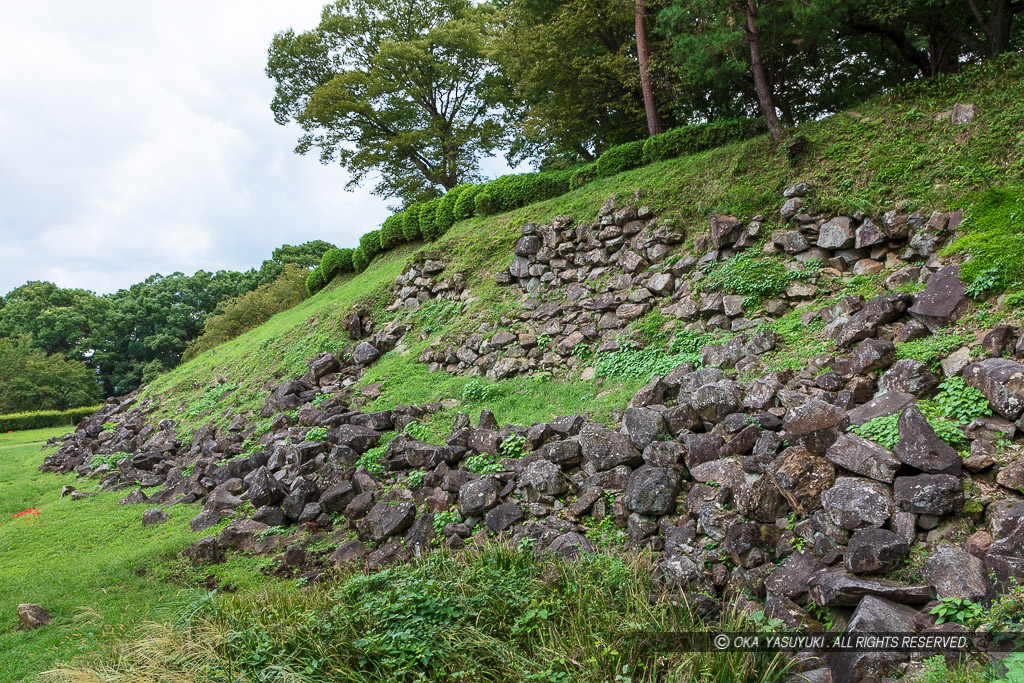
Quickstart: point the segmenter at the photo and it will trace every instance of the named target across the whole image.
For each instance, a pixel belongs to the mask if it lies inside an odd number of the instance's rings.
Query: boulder
[[[769,472],[780,492],[798,515],[803,516],[821,507],[821,495],[835,483],[835,468],[824,458],[813,455],[803,446],[791,446],[785,450],[769,466]]]
[[[894,493],[896,502],[903,511],[918,514],[941,516],[958,512],[962,509],[964,501],[963,485],[958,477],[947,474],[924,474],[910,477],[897,477],[894,482]]]
[[[984,566],[982,560],[954,546],[943,544],[934,550],[925,561],[922,571],[924,578],[935,591],[938,599],[957,598],[978,601],[984,598],[988,591],[988,583]]]
[[[909,660],[911,653],[903,648],[880,651],[845,651],[834,654],[831,665],[833,683],[860,683],[864,681],[879,681],[891,677],[899,665]],[[845,632],[854,636],[858,633],[909,633],[914,631],[914,618],[917,612],[912,608],[872,596],[867,596],[858,605]]]
[[[341,567],[364,558],[367,554],[367,550],[364,544],[358,540],[352,540],[341,544],[330,556],[329,559],[330,563],[336,567]]]
[[[898,423],[900,439],[893,452],[896,458],[905,464],[930,474],[948,474],[959,475],[964,462],[955,450],[939,438],[916,404],[912,404],[901,413]]]
[[[878,482],[852,477],[842,477],[837,479],[833,487],[823,492],[821,498],[822,506],[829,520],[841,528],[852,530],[869,527],[881,527],[890,518],[897,508],[888,487]]]
[[[878,327],[897,320],[905,314],[912,298],[909,294],[903,293],[883,295],[873,298],[847,320],[838,319],[830,327],[833,337],[840,346],[849,346],[855,342],[875,336]]]
[[[380,357],[381,353],[374,345],[367,341],[363,341],[356,346],[352,353],[352,361],[359,365],[369,365]]]
[[[460,512],[463,518],[477,516],[497,505],[502,487],[497,480],[492,477],[483,477],[464,484],[459,490],[459,500]]]
[[[823,455],[845,430],[849,423],[849,419],[843,409],[812,397],[801,404],[787,410],[783,422],[783,428],[788,439],[802,445],[814,455]]]
[[[626,507],[639,514],[657,516],[666,515],[673,511],[682,482],[682,476],[676,468],[643,465],[630,475],[624,499]]]
[[[622,422],[622,430],[630,439],[637,450],[642,451],[659,438],[667,434],[665,423],[661,413],[653,409],[640,407],[635,407],[626,409]]]
[[[825,457],[834,464],[853,473],[891,484],[901,463],[891,452],[880,445],[851,433],[844,433],[837,440],[825,453]]]
[[[931,275],[927,283],[926,289],[918,294],[914,303],[909,309],[910,314],[934,331],[943,327],[958,319],[967,306],[966,287],[959,275],[959,266],[954,264],[943,268]]]
[[[905,558],[909,553],[909,545],[906,540],[889,530],[878,528],[856,530],[850,538],[844,556],[844,562],[847,569],[856,574],[880,572],[888,571]]]
[[[257,545],[260,533],[268,529],[268,525],[249,519],[231,521],[217,536],[217,542],[223,548],[229,548],[237,550],[252,550]]]
[[[485,524],[492,530],[497,533],[503,532],[524,519],[524,515],[518,503],[514,501],[509,501],[490,510],[485,517]]]
[[[809,595],[817,604],[828,607],[856,605],[868,596],[882,598],[903,604],[924,604],[931,600],[931,591],[927,585],[910,586],[886,579],[862,577],[850,573],[841,567],[824,570],[814,575],[809,580]]]
[[[888,391],[849,411],[848,415],[851,425],[859,426],[877,417],[883,417],[897,413],[916,400],[913,395],[900,392]]]
[[[845,216],[838,216],[820,226],[817,244],[820,248],[833,250],[846,249],[854,246],[855,234],[851,219]]]
[[[594,553],[594,548],[590,541],[580,534],[575,532],[570,532],[561,535],[554,539],[549,548],[551,552],[557,553],[569,559],[574,559],[578,557],[582,554],[590,554]]]
[[[32,630],[52,623],[52,618],[48,611],[39,605],[31,603],[18,604],[17,613],[21,627],[25,630]]]
[[[740,403],[735,383],[730,380],[723,380],[718,382],[702,386],[694,391],[690,397],[690,403],[699,416],[710,422],[716,423],[724,419],[726,415],[736,412],[739,408]]]
[[[593,464],[598,471],[610,470],[620,465],[637,466],[643,461],[641,455],[636,449],[628,436],[604,427],[588,423],[580,430],[579,441],[583,458]]]
[[[265,466],[261,466],[245,477],[245,481],[249,484],[248,497],[254,507],[275,506],[283,500],[287,493],[284,487]]]
[[[521,474],[519,480],[519,488],[522,492],[527,502],[537,502],[542,496],[558,496],[568,491],[568,484],[558,465],[546,459],[539,459],[530,463]]]
[[[415,504],[406,500],[395,505],[384,502],[377,503],[364,518],[357,528],[360,541],[380,542],[390,537],[401,533],[411,526],[415,518],[416,512]]]
[[[882,377],[880,381],[881,390],[887,392],[896,392],[910,394],[918,398],[927,398],[934,392],[938,384],[938,379],[930,371],[927,365],[919,361],[911,359],[901,359],[894,364]]]
[[[1000,358],[990,358],[968,365],[963,372],[963,377],[966,383],[982,392],[988,400],[993,410],[1008,420],[1016,420],[1024,410],[1024,365],[1008,359]]]

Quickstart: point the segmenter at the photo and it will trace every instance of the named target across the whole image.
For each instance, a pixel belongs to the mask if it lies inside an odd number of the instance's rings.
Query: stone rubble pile
[[[702,367],[685,363],[641,388],[611,428],[572,414],[529,426],[503,425],[486,409],[475,423],[460,411],[442,445],[416,439],[408,426],[443,407],[440,403],[363,413],[350,398],[352,378],[397,343],[410,328],[392,323],[362,342],[364,319],[347,325],[356,346],[343,358],[324,353],[310,360],[305,376],[267,387],[263,434],[255,421],[236,415],[225,427],[210,423],[182,441],[172,420],[146,423],[155,406],[135,396],[110,401],[44,460],[43,469],[101,478],[101,488],[131,489],[121,503],[149,505],[142,523],[161,523],[166,506],[195,502],[203,507],[190,524],[198,532],[231,518],[229,525],[182,551],[195,563],[220,562],[227,552],[275,553],[279,564],[314,578],[330,570],[327,562],[306,550],[310,533],[337,542],[329,564],[363,563],[370,570],[409,559],[437,545],[453,549],[498,538],[571,557],[621,538],[621,550],[654,552],[658,584],[666,595],[681,593],[697,613],[712,616],[728,605],[810,631],[949,633],[960,626],[935,623],[934,600],[953,597],[985,603],[1024,578],[1024,459],[1014,441],[1024,424],[1024,335],[1004,325],[942,359],[941,372],[981,391],[994,412],[962,428],[970,447],[967,459],[939,438],[918,404],[935,396],[941,378],[926,364],[896,357],[896,343],[932,335],[961,316],[968,302],[955,264],[941,264],[933,253],[957,217],[889,212],[878,226],[865,216],[816,218],[800,213],[807,187],[790,187],[782,213],[795,227],[771,235],[766,247],[801,259],[817,258],[835,271],[877,272],[875,263],[897,268],[887,281],[890,292],[873,298],[847,297],[825,308],[802,306],[807,323],[819,316],[836,352],[812,358],[803,369],[756,373],[759,357],[779,344],[778,334],[734,326],[745,312],[726,296],[694,298],[689,286],[702,263],[725,259],[761,238],[763,221],[713,216],[704,257],[666,258],[684,235],[658,223],[649,210],[604,206],[596,224],[573,226],[567,218],[524,228],[512,266],[498,279],[523,291],[517,334],[503,329],[444,351],[429,346],[420,359],[441,369],[502,377],[570,363],[578,343],[609,344],[608,335],[656,305],[706,331],[720,314],[739,335],[701,349]],[[858,681],[909,661],[910,652],[866,652],[812,657],[799,665],[811,680]],[[430,261],[403,274],[395,305],[410,310],[433,296],[463,297],[465,287],[429,279],[444,268]],[[898,414],[898,440],[892,451],[849,430],[875,418]],[[907,582],[899,572],[923,552],[920,582]],[[377,455],[382,472],[366,458],[388,432],[398,432]],[[94,465],[93,455],[128,454],[116,463]],[[784,309],[807,296],[794,290],[781,303]],[[927,285],[915,294],[896,290],[916,281]],[[895,264],[912,256],[923,263]],[[565,290],[565,300],[545,293]]]
[[[809,187],[804,182],[787,189],[780,214],[788,229],[767,233],[762,215],[745,222],[729,215],[711,215],[708,232],[693,240],[696,256],[678,252],[686,237],[682,229],[659,222],[648,207],[631,205],[616,209],[615,197],[609,198],[593,223],[576,224],[561,215],[545,225],[526,224],[514,246],[515,257],[507,269],[495,275],[498,282],[520,291],[519,312],[504,318],[498,327],[488,323],[459,343],[434,343],[423,351],[419,360],[435,371],[499,379],[546,370],[560,376],[586,365],[575,353],[581,344],[600,352],[618,350],[623,327],[653,310],[687,323],[686,330],[744,332],[766,322],[764,317],[748,317],[743,296],[696,290],[706,269],[764,241],[763,252],[787,258],[787,268],[797,269],[811,260],[822,263],[821,275],[870,275],[897,268],[886,281],[890,290],[925,281],[940,265],[935,253],[963,218],[962,212],[925,214],[894,209],[876,223],[862,213],[827,218],[801,212]],[[818,295],[818,277],[792,281],[781,297],[764,302],[763,315],[778,316]]]

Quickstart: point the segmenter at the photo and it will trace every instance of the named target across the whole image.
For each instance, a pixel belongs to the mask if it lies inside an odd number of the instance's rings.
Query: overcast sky
[[[361,234],[376,227],[388,213],[385,202],[369,194],[369,190],[343,191],[346,175],[340,167],[320,165],[316,154],[301,157],[293,152],[299,129],[275,125],[269,108],[273,87],[264,73],[267,48],[275,32],[291,27],[302,31],[317,25],[324,0],[95,0],[35,0],[31,2],[0,2],[0,295],[29,280],[51,280],[64,287],[80,287],[103,293],[129,286],[151,274],[255,267],[280,244],[324,239],[341,246],[355,246]],[[508,171],[502,160],[488,160],[483,169],[492,176]]]

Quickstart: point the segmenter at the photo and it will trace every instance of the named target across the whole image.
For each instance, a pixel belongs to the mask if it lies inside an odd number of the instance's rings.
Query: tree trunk
[[[989,17],[987,30],[985,31],[989,57],[994,57],[1008,50],[1010,45],[1011,29],[1014,13],[1009,0],[995,0]]]
[[[760,105],[770,132],[774,140],[779,140],[783,136],[784,130],[779,121],[772,95],[771,89],[766,77],[760,51],[760,37],[756,22],[757,18],[757,8],[755,0],[747,0],[745,5],[746,21],[746,32],[751,54],[751,64],[755,87]]]
[[[643,97],[649,131],[649,135],[653,136],[662,133],[662,128],[658,112],[649,71],[649,54],[647,41],[646,18],[646,9],[644,0],[635,0],[635,29],[639,64]]]

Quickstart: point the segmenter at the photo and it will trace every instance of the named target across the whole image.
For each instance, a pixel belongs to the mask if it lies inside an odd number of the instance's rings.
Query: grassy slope
[[[202,535],[190,532],[187,521],[199,511],[196,505],[167,507],[169,519],[165,524],[142,529],[141,516],[146,505],[120,506],[116,503],[126,492],[106,492],[81,502],[59,497],[61,487],[70,483],[82,491],[94,488],[96,483],[37,471],[46,438],[65,433],[66,428],[0,434],[0,683],[31,680],[32,676],[60,662],[94,653],[131,631],[142,620],[165,615],[171,607],[197,595],[183,588],[197,585],[201,577],[170,558]],[[26,601],[45,606],[54,618],[54,625],[29,632],[18,630],[16,606]],[[260,579],[252,561],[237,559],[217,569],[218,576],[242,586]],[[9,517],[30,507],[40,510],[40,516]]]
[[[859,209],[877,215],[901,201],[927,209],[969,205],[976,193],[990,186],[1019,184],[1024,174],[1024,60],[1016,56],[958,75],[921,83],[878,98],[853,111],[801,126],[798,132],[808,138],[810,151],[795,164],[765,137],[695,155],[667,161],[603,179],[561,197],[537,203],[507,214],[463,220],[435,244],[405,246],[377,259],[362,275],[344,277],[295,309],[159,378],[147,391],[152,395],[165,395],[163,413],[191,419],[205,413],[215,417],[226,407],[256,410],[262,399],[262,383],[271,378],[302,374],[305,360],[320,350],[340,351],[346,344],[339,320],[354,306],[373,312],[379,322],[388,318],[384,311],[394,279],[412,257],[442,255],[450,269],[465,272],[475,299],[463,315],[428,321],[429,311],[419,314],[418,332],[429,326],[434,337],[450,338],[476,328],[482,320],[495,321],[513,305],[493,282],[493,272],[508,265],[511,245],[523,223],[545,221],[560,213],[588,221],[612,193],[627,201],[637,188],[661,216],[687,228],[691,238],[704,230],[709,212],[776,217],[781,190],[798,177],[813,182],[810,210],[851,212]],[[587,405],[595,417],[606,418],[613,403],[633,387],[580,384],[574,390],[536,389],[518,379],[504,390],[512,413],[498,418],[518,422]],[[407,336],[409,356],[382,360],[364,381],[386,381],[388,391],[383,403],[423,402],[460,394],[466,380],[430,375],[411,362],[426,343]],[[961,101],[976,104],[979,116],[968,127],[935,120],[935,115]],[[220,400],[215,380],[222,375],[233,390]]]
[[[341,351],[347,343],[339,327],[342,316],[355,305],[382,319],[394,279],[417,253],[442,255],[451,268],[465,272],[475,299],[462,316],[452,317],[429,307],[415,319],[416,333],[406,337],[407,355],[394,350],[370,369],[363,381],[383,381],[386,391],[379,404],[422,402],[460,394],[468,379],[426,373],[424,366],[411,362],[432,335],[452,336],[498,318],[512,306],[491,276],[509,262],[511,245],[522,224],[564,214],[589,221],[609,195],[643,188],[648,202],[663,216],[699,235],[710,211],[775,216],[781,189],[797,177],[815,183],[812,209],[848,211],[859,208],[875,214],[903,198],[928,209],[966,204],[988,184],[1020,185],[1024,171],[1021,140],[1024,115],[1024,62],[1018,59],[965,76],[936,80],[864,105],[857,112],[804,126],[800,131],[810,140],[810,154],[794,166],[764,138],[627,172],[509,214],[460,222],[435,245],[407,245],[375,261],[363,275],[341,278],[318,295],[243,336],[161,377],[147,391],[162,398],[162,411],[188,423],[221,415],[226,407],[252,409],[261,404],[265,380],[302,373],[306,359],[321,350]],[[203,576],[169,558],[196,537],[186,529],[196,507],[171,508],[168,524],[143,530],[139,521],[143,507],[123,508],[115,504],[121,494],[106,493],[80,503],[57,499],[59,488],[73,478],[38,474],[39,443],[55,431],[0,435],[0,546],[0,615],[0,681],[23,680],[58,661],[90,653],[145,617],[165,614],[162,605],[186,603],[198,593],[181,589],[201,585]],[[606,419],[635,388],[635,382],[545,382],[519,379],[498,383],[488,404],[504,422],[541,420],[555,413],[586,412]],[[45,604],[56,617],[55,626],[31,633],[15,631],[14,608],[22,600]],[[263,580],[258,559],[235,558],[214,570],[219,579],[246,589]],[[981,114],[975,123],[964,128],[934,121],[934,114],[959,101],[976,103]],[[41,509],[43,525],[5,517],[28,507]],[[443,412],[431,426],[440,433],[451,421]],[[467,402],[462,407],[477,408],[484,404]]]

